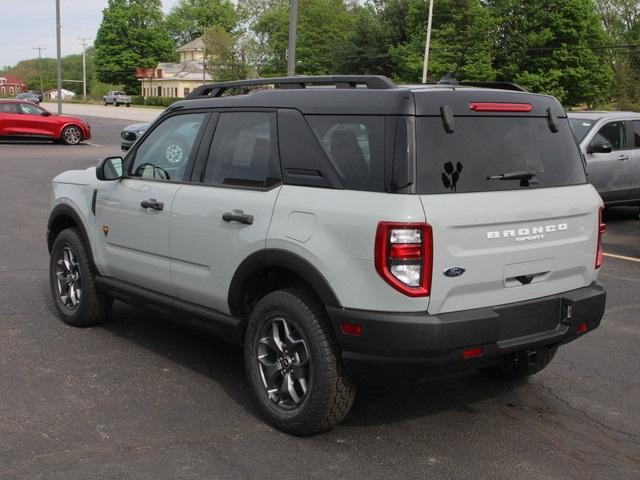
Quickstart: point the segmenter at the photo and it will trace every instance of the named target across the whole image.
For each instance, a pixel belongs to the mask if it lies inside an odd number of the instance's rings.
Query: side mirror
[[[96,175],[98,180],[107,181],[111,181],[120,179],[123,175],[123,159],[120,157],[108,157],[102,160],[96,168]]]
[[[42,116],[43,116],[47,117],[52,115],[49,111],[45,110],[42,112]]]
[[[589,146],[587,153],[591,154],[594,153],[611,153],[612,151],[612,145],[608,143],[596,143],[598,144],[593,144]]]

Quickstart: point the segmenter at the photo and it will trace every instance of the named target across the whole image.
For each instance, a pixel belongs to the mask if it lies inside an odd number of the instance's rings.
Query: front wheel
[[[251,391],[265,417],[280,430],[299,436],[313,435],[330,429],[343,420],[351,409],[356,391],[355,385],[346,372],[342,363],[337,343],[323,307],[315,295],[304,288],[293,288],[272,292],[259,301],[250,317],[245,338],[245,367]]]
[[[62,320],[66,323],[73,326],[82,327],[97,325],[105,320],[111,308],[112,300],[99,294],[95,282],[95,271],[89,256],[88,248],[77,229],[71,228],[62,231],[56,238],[52,247],[50,259],[50,287],[54,302]]]
[[[81,130],[78,126],[70,125],[63,130],[61,135],[61,139],[65,144],[70,145],[76,145],[80,143],[83,139],[83,135]]]

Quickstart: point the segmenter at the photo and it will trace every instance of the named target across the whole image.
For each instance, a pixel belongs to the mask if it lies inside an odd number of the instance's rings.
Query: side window
[[[384,191],[384,117],[336,116],[317,116],[306,116],[312,128],[319,139],[333,165],[344,185],[348,189],[376,191]]]
[[[275,155],[275,114],[267,112],[228,112],[220,114],[204,174],[204,182],[208,184],[224,186],[232,185],[250,187],[270,187],[280,182],[280,176],[277,159]]]
[[[21,103],[23,104],[20,104],[20,108],[23,114],[34,115],[42,115],[42,110],[34,105],[29,104],[25,103]]]
[[[603,144],[607,143],[611,145],[613,150],[622,150],[626,149],[626,122],[619,121],[608,123],[602,127],[594,137],[591,143],[592,145]]]
[[[137,148],[129,176],[158,180],[181,181],[188,180],[189,171],[187,167],[190,163],[191,158],[195,153],[195,142],[199,132],[203,125],[206,114],[202,113],[177,115],[167,118],[153,130],[150,134]]]
[[[0,103],[0,113],[6,113],[13,114],[18,113],[17,107],[17,103]]]
[[[634,139],[632,143],[632,145],[636,148],[640,148],[640,121],[633,121],[632,123],[633,127],[633,131]]]

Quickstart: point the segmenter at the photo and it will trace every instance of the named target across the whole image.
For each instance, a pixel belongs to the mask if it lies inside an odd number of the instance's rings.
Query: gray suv
[[[627,205],[640,205],[640,114],[632,112],[570,112],[569,118],[576,140],[585,156],[589,181],[593,184],[602,197],[604,202],[608,206]]]
[[[60,316],[69,326],[91,326],[106,321],[113,299],[136,304],[179,319],[244,348],[247,382],[264,416],[276,427],[299,436],[328,430],[348,415],[359,383],[391,384],[451,372],[474,370],[506,380],[519,380],[542,370],[560,347],[599,326],[605,305],[605,293],[597,278],[602,261],[602,200],[589,183],[564,110],[554,98],[522,92],[513,84],[442,85],[402,89],[383,76],[332,76],[261,79],[202,86],[166,110],[122,158],[107,157],[97,167],[63,173],[54,179],[48,230],[51,291]],[[166,155],[171,145],[181,145],[181,155]],[[230,95],[257,87],[251,94]]]

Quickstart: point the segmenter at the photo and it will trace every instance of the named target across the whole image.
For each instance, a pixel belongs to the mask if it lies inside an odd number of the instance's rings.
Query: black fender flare
[[[243,298],[243,287],[253,274],[264,267],[280,267],[291,271],[300,276],[318,295],[325,305],[338,307],[342,306],[326,278],[309,261],[294,253],[280,249],[264,249],[248,256],[238,267],[231,281],[228,294],[228,306],[233,316],[244,316]]]
[[[71,219],[80,232],[87,247],[88,247],[91,256],[91,260],[93,263],[93,258],[92,245],[87,234],[84,223],[82,221],[79,215],[74,208],[66,204],[58,204],[51,212],[47,224],[47,245],[49,253],[51,253],[51,249],[56,238],[53,236],[54,226],[58,221],[64,217]]]

